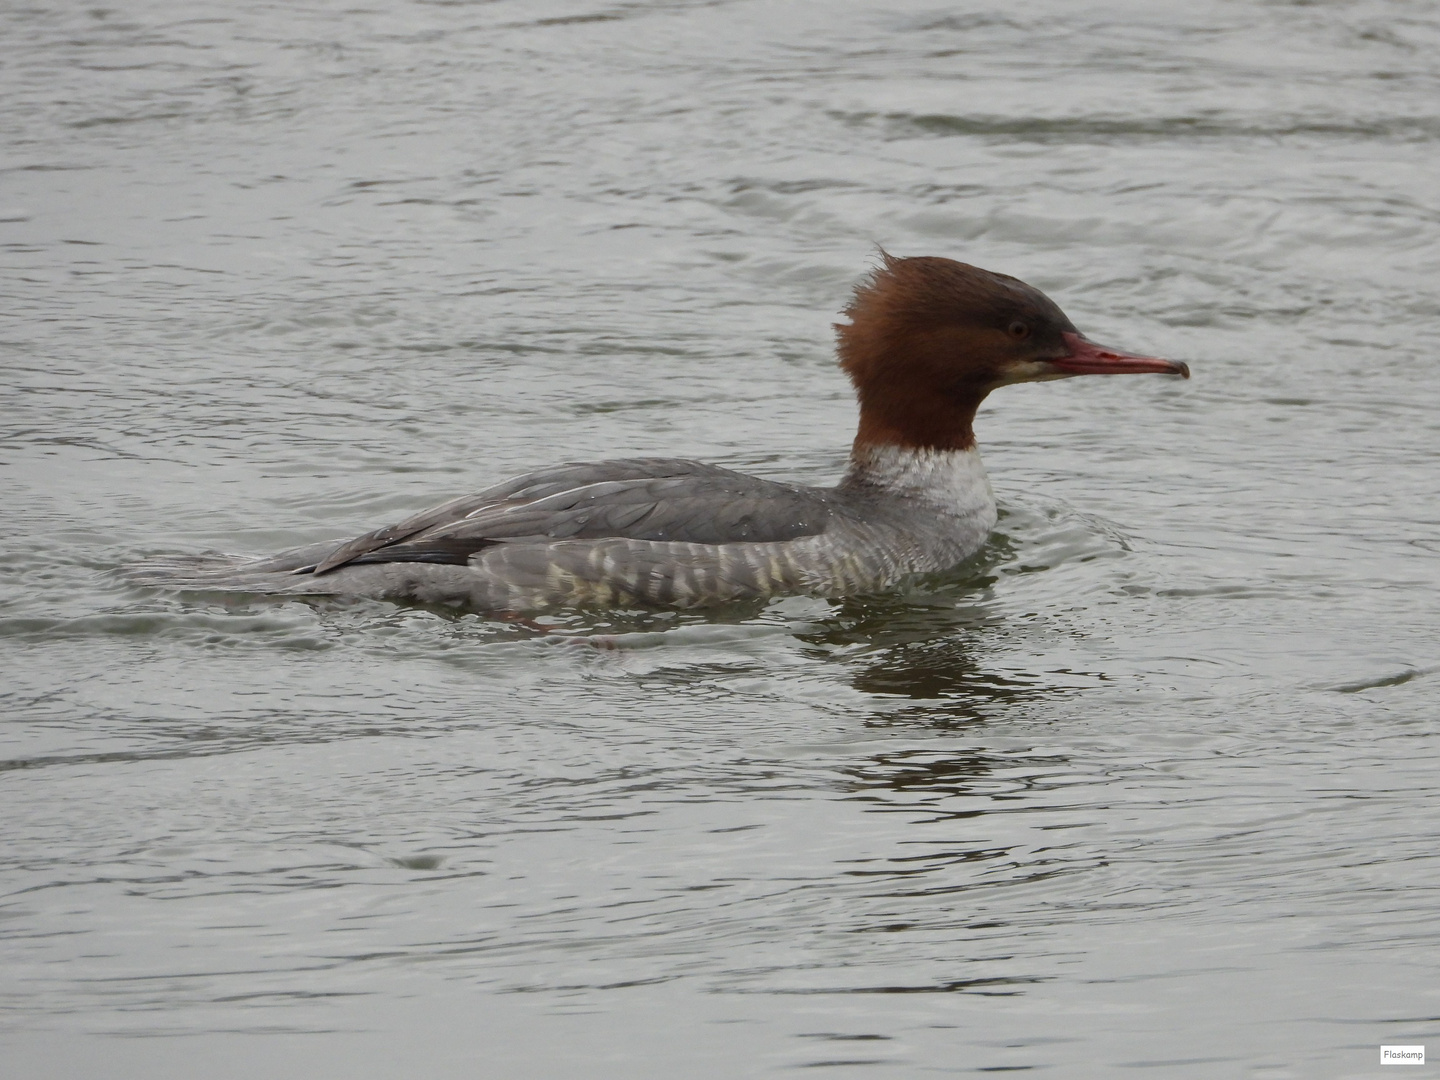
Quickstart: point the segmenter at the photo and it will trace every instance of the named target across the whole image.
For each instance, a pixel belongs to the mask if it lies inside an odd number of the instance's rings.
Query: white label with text
[[[1381,1065],[1423,1065],[1425,1061],[1425,1047],[1421,1045],[1381,1045]]]

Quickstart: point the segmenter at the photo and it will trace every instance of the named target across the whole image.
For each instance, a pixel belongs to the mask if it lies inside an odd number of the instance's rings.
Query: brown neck
[[[913,327],[881,313],[877,315],[858,302],[849,310],[854,322],[837,326],[839,360],[856,389],[860,412],[855,451],[858,455],[866,446],[896,446],[912,449],[963,450],[974,446],[973,422],[977,409],[993,385],[993,379],[976,366],[956,363],[970,351],[971,343],[965,330],[947,325]]]
[[[940,393],[924,396],[882,392],[884,388],[868,386],[858,389],[860,417],[853,453],[860,457],[870,447],[897,446],[909,449],[962,450],[974,447],[973,419],[985,395],[984,391]]]

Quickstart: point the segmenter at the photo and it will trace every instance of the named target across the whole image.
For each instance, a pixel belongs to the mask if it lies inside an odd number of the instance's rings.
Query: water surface
[[[1021,1069],[1061,1076],[1351,1077],[1377,1074],[1380,1043],[1439,1043],[1436,829],[1440,655],[1436,270],[1440,270],[1440,16],[1410,2],[974,5],[843,2],[220,4],[151,0],[121,7],[11,7],[0,13],[3,497],[0,1041],[13,1076],[319,1076],[935,1076]],[[383,605],[229,602],[128,589],[107,572],[161,551],[262,551],[359,531],[522,470],[572,458],[676,453],[776,477],[830,483],[842,469],[854,408],[832,361],[830,324],[877,249],[961,258],[1032,281],[1096,339],[1190,361],[1195,379],[1078,380],[1004,390],[976,425],[1004,515],[986,551],[958,570],[878,601],[791,600],[704,615],[558,614],[546,634],[480,616]]]

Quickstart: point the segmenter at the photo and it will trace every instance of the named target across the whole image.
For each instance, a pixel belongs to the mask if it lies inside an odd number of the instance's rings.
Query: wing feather
[[[455,499],[339,545],[313,567],[317,575],[349,563],[408,562],[464,563],[492,545],[582,540],[618,539],[715,545],[739,542],[769,543],[822,533],[831,520],[834,507],[824,491],[755,478],[714,466],[678,459],[628,459],[615,461],[566,465],[521,476],[473,495]]]

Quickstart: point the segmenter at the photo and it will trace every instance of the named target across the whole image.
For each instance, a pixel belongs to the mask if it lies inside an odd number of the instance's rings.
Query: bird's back
[[[993,523],[993,504],[978,506],[967,526],[958,530],[953,515],[927,513],[913,502],[863,487],[816,488],[761,479],[715,466],[679,459],[628,459],[558,466],[530,473],[347,541],[310,545],[264,559],[245,560],[215,555],[153,561],[139,572],[145,582],[182,588],[295,595],[349,595],[463,605],[481,610],[533,610],[561,606],[643,606],[694,607],[785,594],[843,595],[878,591],[908,573],[950,566],[979,545]]]

